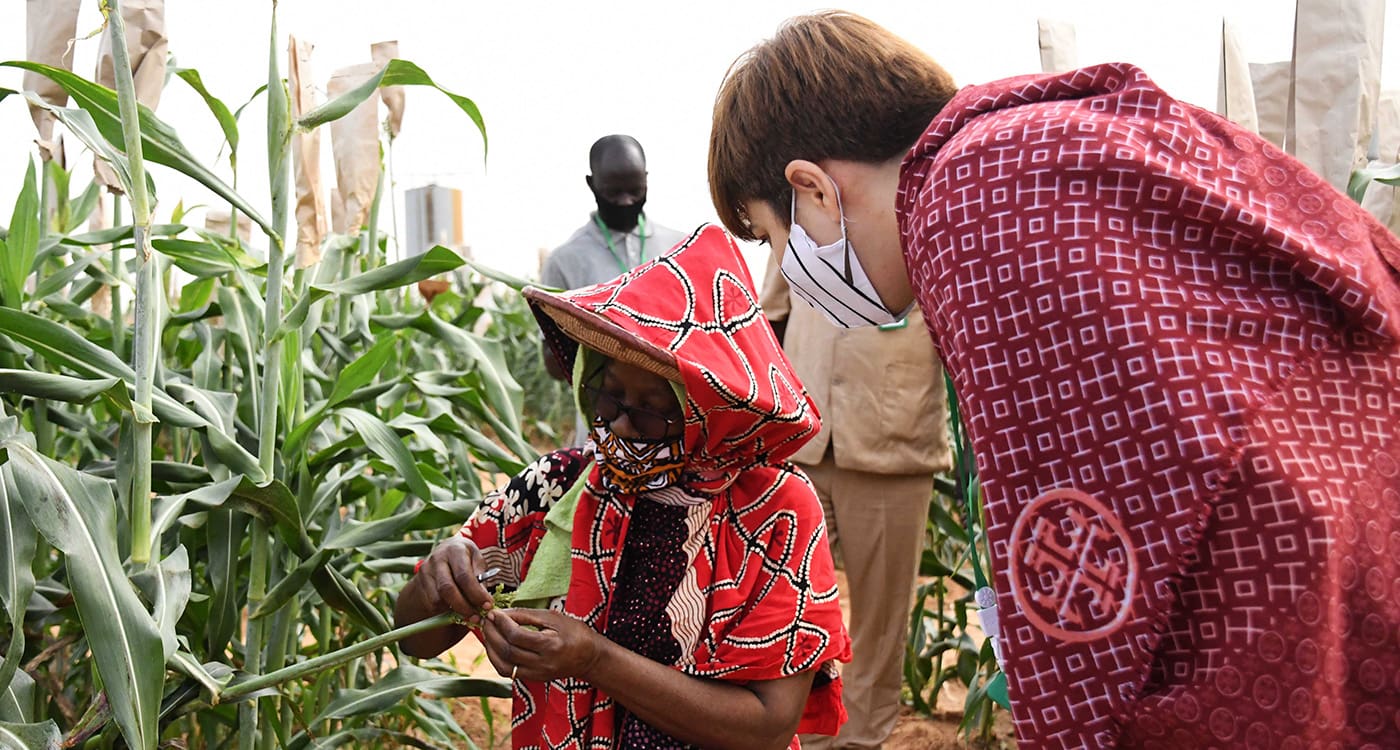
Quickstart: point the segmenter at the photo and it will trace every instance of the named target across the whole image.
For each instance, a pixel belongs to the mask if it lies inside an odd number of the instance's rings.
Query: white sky
[[[685,3],[633,0],[626,2],[449,2],[445,0],[283,0],[279,12],[280,50],[289,32],[314,43],[313,74],[320,86],[340,67],[369,60],[371,42],[398,39],[401,56],[419,64],[443,87],[475,100],[487,123],[491,153],[483,163],[481,141],[467,117],[431,88],[409,87],[404,125],[393,154],[397,193],[432,181],[464,190],[465,239],[482,261],[519,274],[534,274],[538,249],[556,246],[585,221],[593,201],[584,184],[588,146],[600,135],[617,132],[635,135],[647,150],[650,174],[648,217],[681,230],[715,219],[706,184],[706,152],[714,92],[732,59],[773,32],[782,19],[814,9],[800,0],[713,0]],[[1142,0],[916,0],[851,0],[840,6],[877,21],[929,52],[963,84],[1040,70],[1036,20],[1042,16],[1075,24],[1080,65],[1121,59],[1138,64],[1179,99],[1215,107],[1222,14],[1236,24],[1247,60],[1263,63],[1290,57],[1294,6],[1286,0],[1181,0],[1167,4]],[[177,64],[198,69],[210,91],[235,109],[265,80],[270,3],[167,0],[167,31]],[[214,163],[221,136],[213,117],[185,83],[172,79],[157,110],[196,155],[228,178],[227,163]],[[23,102],[13,97],[0,104],[0,223],[6,223],[35,136]],[[267,209],[262,100],[242,116],[239,188],[256,206]],[[212,200],[203,188],[157,165],[158,219],[165,219],[181,197],[187,206]],[[24,58],[25,2],[0,2],[0,59]],[[92,76],[98,39],[77,44],[75,71]],[[1400,86],[1400,53],[1385,58],[1383,85]],[[85,2],[79,35],[99,25],[96,0]],[[1400,44],[1400,13],[1386,18],[1386,39]],[[20,88],[20,71],[0,68],[0,86]],[[750,263],[763,264],[765,253],[751,248]]]

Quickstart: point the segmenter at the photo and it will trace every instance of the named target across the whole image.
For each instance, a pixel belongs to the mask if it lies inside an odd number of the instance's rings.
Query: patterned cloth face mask
[[[834,325],[844,328],[853,328],[891,324],[901,320],[909,310],[896,316],[886,308],[859,262],[847,237],[846,222],[838,189],[836,197],[840,214],[841,239],[827,246],[819,246],[795,220],[795,190],[792,204],[788,248],[781,261],[780,269],[791,289],[822,313]]]
[[[682,436],[652,440],[624,439],[613,433],[599,417],[592,424],[598,464],[604,481],[612,487],[625,494],[638,494],[662,489],[674,484],[680,479],[686,463]]]

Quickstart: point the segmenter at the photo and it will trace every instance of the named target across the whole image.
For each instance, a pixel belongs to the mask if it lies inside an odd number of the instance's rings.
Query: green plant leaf
[[[211,697],[218,697],[222,689],[233,679],[233,670],[226,665],[217,662],[201,663],[190,653],[178,650],[167,659],[170,666],[193,680],[203,687]],[[169,708],[168,699],[162,706],[162,719]]]
[[[246,476],[236,476],[227,480],[179,495],[158,499],[153,514],[152,529],[158,531],[168,528],[175,518],[186,513],[186,503],[193,503],[208,508],[231,508],[271,521],[275,529],[292,550],[302,557],[310,556],[315,550],[307,536],[301,514],[294,495],[282,482],[275,480],[261,486]]]
[[[472,100],[453,93],[439,86],[416,64],[403,59],[391,59],[380,72],[359,86],[303,115],[297,122],[298,127],[309,130],[343,117],[371,96],[379,87],[419,85],[435,88],[455,103],[476,125],[483,139],[483,152],[487,150],[487,135],[483,119],[477,107]]]
[[[248,616],[250,620],[256,620],[275,613],[303,589],[312,577],[322,571],[335,554],[335,550],[322,548],[314,555],[304,560],[295,568],[284,576],[267,594],[263,600]]]
[[[62,736],[57,725],[50,720],[44,723],[32,724],[24,724],[0,722],[0,747],[16,750],[59,750],[62,746]]]
[[[176,308],[172,312],[172,320],[202,320],[210,309],[217,284],[215,279],[206,278],[194,280],[183,286],[180,292]]]
[[[173,129],[143,105],[138,105],[142,150],[145,159],[174,169],[196,180],[227,201],[262,227],[270,237],[281,237],[280,233],[246,200],[190,154]],[[27,61],[6,61],[0,65],[19,68],[44,75],[64,89],[82,109],[90,115],[98,131],[111,144],[120,151],[124,142],[116,92],[62,69]]]
[[[327,719],[367,715],[386,711],[417,690],[443,697],[460,697],[475,696],[508,697],[512,694],[510,681],[445,677],[413,665],[404,663],[367,688],[342,690],[312,723],[316,724]]]
[[[354,392],[372,382],[382,371],[392,355],[397,341],[397,334],[391,334],[382,337],[368,350],[344,368],[337,378],[326,403],[326,408],[334,408],[342,403]]]
[[[104,137],[92,115],[81,109],[54,106],[31,92],[26,92],[22,95],[32,107],[45,110],[54,115],[74,135],[94,152],[97,156],[111,165],[125,193],[129,195],[133,187],[129,163],[120,147],[115,146]],[[11,94],[20,93],[9,89],[0,88],[0,100]],[[150,194],[154,199],[154,184],[148,173],[147,186]]]
[[[288,435],[283,446],[283,455],[293,462],[298,460],[310,435],[334,407],[347,401],[357,391],[371,382],[382,370],[393,354],[397,335],[382,336],[372,347],[349,364],[341,371],[326,402],[306,416]]]
[[[1011,705],[1009,699],[1006,676],[1004,672],[998,671],[987,684],[986,689],[986,694],[998,705],[1007,710],[1011,710]]]
[[[156,719],[164,682],[164,657],[160,632],[129,582],[116,547],[115,505],[110,485],[43,456],[17,440],[9,439],[0,444],[6,450],[16,489],[32,522],[51,544],[65,553],[65,568],[83,626],[117,723],[130,746],[150,749],[158,741]]]
[[[349,421],[369,449],[389,463],[408,486],[411,492],[426,502],[432,501],[431,492],[406,445],[394,430],[377,417],[361,410],[352,408],[343,408],[334,412]]]
[[[237,628],[239,620],[240,592],[236,586],[240,549],[248,516],[224,509],[211,509],[207,515],[205,527],[206,539],[206,571],[211,589],[210,610],[205,633],[208,654],[222,654]]]
[[[384,616],[365,596],[358,588],[336,569],[330,566],[323,566],[313,572],[311,582],[326,603],[332,607],[351,616],[362,626],[376,634],[383,634],[390,630],[389,624]]]
[[[523,404],[523,393],[506,366],[500,342],[491,341],[446,322],[426,310],[417,316],[379,317],[375,321],[388,328],[413,327],[430,335],[457,356],[462,357],[480,378],[484,399],[501,423],[500,431],[503,440],[518,440],[520,412]],[[524,443],[512,446],[512,450],[523,451],[522,457],[534,452]]]
[[[58,270],[43,277],[36,286],[33,297],[40,300],[54,294],[62,292],[66,293],[66,287],[76,278],[95,263],[100,260],[102,253],[96,252],[88,252],[76,257],[69,263]],[[99,266],[96,273],[106,273]]]
[[[178,649],[176,634],[176,625],[185,610],[192,593],[192,578],[188,553],[184,545],[178,545],[174,551],[159,563],[154,579],[157,584],[156,594],[153,598],[154,611],[167,661],[174,657]],[[158,548],[152,552],[159,553]]]
[[[329,295],[351,296],[398,288],[456,269],[465,263],[460,257],[446,247],[436,246],[427,252],[404,260],[382,266],[337,282],[311,286],[286,315],[279,327],[278,335],[284,335],[288,331],[300,327],[305,321],[312,304]]]
[[[1386,166],[1366,167],[1354,170],[1351,174],[1348,182],[1347,193],[1350,198],[1357,203],[1361,203],[1369,186],[1372,181],[1379,182],[1388,185],[1400,185],[1400,164]]]
[[[486,278],[500,282],[518,292],[530,285],[551,291],[563,291],[529,280],[518,277],[468,259],[465,264]]]
[[[0,275],[0,292],[3,296],[3,304],[9,307],[18,308],[22,306],[26,281],[33,269],[40,233],[39,198],[33,162],[29,160],[20,192],[14,207],[7,237],[0,247]]]
[[[220,399],[228,395],[209,392],[180,383],[171,382],[167,387],[170,393],[159,390],[154,391],[154,411],[163,423],[199,429],[209,448],[205,464],[212,464],[214,458],[233,473],[245,475],[256,481],[265,478],[256,458],[230,436],[232,421],[220,407]]]
[[[404,532],[410,528],[419,513],[419,510],[409,510],[381,520],[365,522],[350,519],[328,539],[323,542],[323,548],[330,550],[354,550],[375,542],[402,538]]]
[[[90,182],[78,198],[70,203],[68,222],[59,227],[59,231],[65,235],[71,232],[88,220],[98,203],[101,187],[95,180]]]
[[[455,434],[466,442],[473,455],[492,464],[503,473],[513,475],[524,469],[525,465],[521,460],[503,450],[500,446],[474,427],[449,412],[443,412],[429,424],[435,429],[446,434]]]
[[[72,403],[87,403],[100,396],[113,406],[129,413],[134,409],[127,390],[121,379],[113,377],[92,379],[85,379],[36,371],[0,369],[0,393],[16,393],[40,399],[54,400]]]
[[[151,242],[152,248],[169,258],[181,269],[198,278],[211,278],[257,267],[261,264],[238,248],[211,242],[200,242],[176,239],[156,239]]]
[[[132,239],[133,233],[133,226],[129,224],[80,234],[65,236],[58,239],[61,243],[67,245],[85,246],[106,245],[123,242]],[[149,231],[152,238],[165,236],[174,237],[186,231],[187,227],[181,223],[153,225]]]
[[[225,104],[207,90],[198,71],[192,68],[173,68],[167,70],[167,75],[172,74],[184,81],[200,95],[218,122],[226,140],[232,149],[236,150],[238,146],[239,133],[236,119]]]
[[[0,466],[0,544],[4,544],[0,556],[0,599],[11,628],[11,638],[6,647],[6,656],[0,666],[0,685],[10,686],[24,652],[23,620],[35,582],[32,568],[37,538],[37,533],[23,508],[8,465]]]
[[[15,723],[30,723],[33,719],[34,693],[35,682],[24,670],[16,670],[10,682],[0,689],[0,721]]]

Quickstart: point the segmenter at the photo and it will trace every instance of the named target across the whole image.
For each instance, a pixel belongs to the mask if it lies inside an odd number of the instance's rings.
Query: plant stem
[[[267,130],[270,190],[272,202],[272,223],[277,232],[268,236],[270,241],[265,299],[263,383],[259,432],[259,462],[267,477],[273,479],[274,473],[279,378],[277,374],[281,359],[281,341],[275,334],[281,322],[284,267],[285,263],[283,234],[287,222],[289,206],[289,176],[290,120],[288,96],[280,75],[277,56],[276,4],[274,0],[269,56],[268,105],[268,126]]]
[[[351,306],[351,295],[341,295],[337,302],[337,326],[336,331],[343,341],[348,337]],[[342,255],[339,280],[344,280],[352,275],[354,268],[353,264],[355,259],[354,253],[347,249]],[[366,235],[361,233],[361,251],[364,252],[364,243]]]
[[[229,700],[292,680],[303,679],[378,650],[412,635],[457,623],[459,619],[455,613],[445,613],[399,628],[352,645],[230,686],[222,691],[220,700]]]
[[[387,263],[387,250],[384,258],[379,258],[378,225],[382,195],[385,187],[385,170],[381,163],[375,195],[372,201],[368,218],[367,233],[368,250],[371,268]]]
[[[131,558],[137,565],[150,562],[152,550],[150,507],[152,420],[148,415],[151,408],[158,343],[155,330],[159,309],[157,295],[160,291],[157,261],[152,258],[149,237],[151,214],[146,184],[138,108],[127,47],[125,26],[120,9],[120,0],[108,0],[110,9],[108,13],[115,83],[131,182],[129,199],[133,210],[133,237],[138,267],[137,275],[132,359],[135,372],[135,401],[138,411],[135,421],[135,449],[130,521],[132,537]]]
[[[125,344],[125,332],[123,303],[120,283],[110,286],[112,350],[120,358],[124,356]],[[114,278],[119,282],[124,278],[124,273],[120,242],[113,242],[111,248],[111,271]],[[111,219],[113,228],[120,226],[122,220],[121,201],[117,193],[112,193],[113,202]]]
[[[54,456],[55,429],[53,424],[48,418],[47,399],[35,399],[33,415],[34,432],[38,451],[45,456]],[[53,226],[49,218],[50,206],[54,200],[53,196],[56,186],[50,178],[50,164],[41,160],[39,219],[39,238],[43,238],[53,233]],[[36,358],[35,369],[39,368],[42,360]]]
[[[320,617],[318,623],[318,631],[316,636],[318,647],[323,650],[329,648],[333,631],[333,611],[331,607],[323,603],[320,607]],[[329,680],[320,683],[316,699],[316,706],[325,706],[329,703],[331,686]],[[320,729],[324,733],[329,733],[332,721],[326,720]]]
[[[288,213],[288,193],[290,130],[288,96],[280,75],[278,60],[277,1],[273,0],[269,36],[267,133],[271,220],[276,231],[268,233],[269,245],[263,331],[264,355],[261,371],[262,380],[258,431],[260,467],[268,481],[276,477],[275,457],[279,400],[281,345],[276,335],[281,316],[284,258],[284,236]],[[254,611],[267,596],[269,527],[261,522],[254,522],[248,612]],[[255,744],[269,748],[273,739],[267,715],[259,717],[257,700],[241,712],[240,749],[251,750]],[[260,663],[264,656],[266,629],[265,618],[249,624],[244,660]]]
[[[251,525],[250,574],[247,612],[254,612],[266,597],[268,576],[268,541],[269,531],[265,522],[261,520],[254,520]],[[262,668],[262,655],[266,624],[266,617],[248,621],[244,653],[244,669],[253,672],[260,672]],[[253,700],[240,708],[239,746],[241,750],[252,750],[258,735],[259,713],[258,700]]]

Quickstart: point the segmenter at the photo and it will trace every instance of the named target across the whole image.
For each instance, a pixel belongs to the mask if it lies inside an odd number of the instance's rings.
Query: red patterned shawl
[[[1113,63],[1053,76],[1022,77],[961,90],[903,162],[898,210],[911,280],[962,400],[982,481],[1018,747],[1393,747],[1400,734],[1400,290],[1400,245],[1382,226],[1293,158],[1221,118],[1167,96],[1134,66]]]
[[[843,625],[821,508],[811,485],[784,460],[819,429],[818,416],[757,305],[751,278],[731,239],[718,228],[703,228],[672,252],[607,283],[551,297],[554,302],[613,331],[623,331],[672,354],[685,386],[687,473],[682,487],[707,502],[692,506],[688,516],[690,570],[668,609],[685,656],[676,667],[689,675],[742,682],[775,679],[817,669],[824,671],[809,699],[799,731],[835,734],[845,716],[833,662],[850,660],[849,638]],[[614,579],[634,503],[652,501],[605,491],[594,467],[578,505],[572,533],[572,575],[563,610],[605,633]],[[575,681],[543,683],[517,682],[512,741],[516,748],[611,748],[615,727],[614,703],[591,685]],[[493,561],[511,566],[506,576],[518,581],[543,536],[543,513],[564,491],[550,479],[542,506],[530,498],[492,497],[464,529]],[[532,294],[538,319],[566,361],[572,361],[574,350]],[[531,487],[545,486],[549,468],[531,467],[538,479]],[[561,453],[541,460],[559,462]]]

